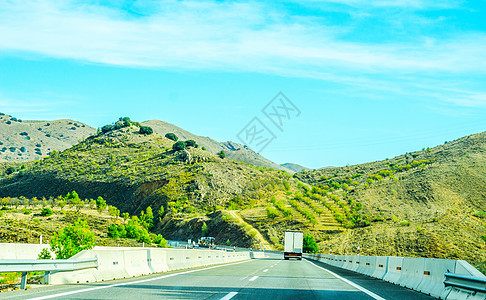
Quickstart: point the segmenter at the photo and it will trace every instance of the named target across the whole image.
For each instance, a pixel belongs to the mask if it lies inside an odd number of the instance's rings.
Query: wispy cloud
[[[309,20],[294,19],[261,3],[246,4],[235,2],[228,3],[183,1],[179,2],[167,1],[148,17],[128,18],[118,9],[91,5],[82,5],[58,1],[30,1],[19,4],[0,3],[0,48],[4,51],[22,51],[56,57],[77,59],[98,63],[129,66],[172,67],[193,69],[208,68],[270,72],[284,69],[302,71],[326,71],[342,68],[364,72],[435,72],[439,71],[458,72],[486,72],[486,62],[483,51],[486,47],[486,35],[481,33],[467,34],[444,40],[421,39],[413,43],[391,44],[373,44],[339,40],[332,29]]]
[[[349,38],[343,38],[342,34],[348,25],[321,23],[317,17],[292,15],[283,9],[261,2],[242,2],[156,1],[145,2],[135,1],[130,8],[71,1],[50,0],[10,1],[0,3],[0,52],[80,60],[93,63],[134,67],[189,69],[200,69],[255,72],[288,76],[316,78],[363,86],[370,84],[382,89],[404,89],[393,86],[396,81],[403,82],[403,77],[420,78],[426,76],[439,78],[443,74],[486,74],[486,34],[482,32],[461,32],[445,34],[441,39],[419,35],[403,41],[387,42],[372,42]],[[461,1],[400,0],[396,1],[379,0],[373,1],[358,0],[329,1],[303,1],[315,4],[335,3],[357,7],[396,7],[416,9],[450,8],[461,6]],[[453,97],[450,103],[470,106],[483,102],[482,97]]]

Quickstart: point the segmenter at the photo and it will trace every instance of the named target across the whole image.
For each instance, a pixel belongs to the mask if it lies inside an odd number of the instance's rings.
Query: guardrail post
[[[27,272],[22,272],[21,283],[20,289],[21,288],[23,290],[27,289],[26,288],[27,278]]]
[[[50,284],[50,277],[51,273],[50,271],[46,271],[44,274],[44,283],[48,285]]]

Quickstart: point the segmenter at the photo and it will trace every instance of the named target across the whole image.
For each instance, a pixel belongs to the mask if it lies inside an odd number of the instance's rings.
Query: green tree
[[[129,219],[129,217],[130,217],[128,212],[124,212],[123,214],[122,212],[122,217],[125,221]]]
[[[153,129],[151,127],[147,126],[141,126],[140,129],[139,133],[145,135],[149,135],[153,133]]]
[[[185,141],[186,148],[191,147],[197,148],[198,147],[197,143],[193,140],[189,140]]]
[[[162,204],[157,212],[159,219],[160,222],[162,222],[162,218],[165,212],[164,206]]]
[[[108,206],[108,211],[110,215],[116,218],[120,215],[120,212],[116,207],[112,206]]]
[[[71,257],[81,251],[93,248],[95,244],[95,235],[90,229],[86,221],[77,220],[74,225],[70,225],[62,229],[52,238],[51,243],[51,248],[54,253],[56,253],[56,259],[67,259]]]
[[[183,141],[177,141],[179,142],[175,142],[172,147],[173,150],[176,151],[184,150],[186,147],[186,143]]]
[[[147,229],[151,229],[153,226],[153,212],[151,207],[149,206],[144,213],[144,211],[141,212],[140,221],[140,223],[143,227]]]
[[[169,133],[165,134],[165,137],[176,142],[177,140],[178,142],[178,137],[173,133]]]
[[[42,210],[40,214],[42,216],[51,216],[53,213],[52,209],[47,207],[43,209]]]
[[[220,150],[222,151],[218,154],[221,159],[224,159],[225,158],[225,154],[223,150]]]
[[[208,232],[208,227],[206,223],[204,222],[201,229],[202,233],[202,236],[207,236]]]
[[[97,209],[100,213],[104,210],[106,209],[107,205],[105,200],[100,196],[99,196],[96,201],[96,205]]]
[[[307,234],[309,235],[305,235],[303,239],[303,251],[306,253],[318,253],[319,249],[319,248],[315,240],[313,235]]]

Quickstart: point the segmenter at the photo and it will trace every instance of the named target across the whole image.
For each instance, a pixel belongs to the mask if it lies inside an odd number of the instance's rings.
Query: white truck
[[[287,260],[290,258],[295,258],[299,260],[302,260],[303,241],[303,232],[299,232],[287,231],[286,233],[285,231],[284,252],[284,259]]]

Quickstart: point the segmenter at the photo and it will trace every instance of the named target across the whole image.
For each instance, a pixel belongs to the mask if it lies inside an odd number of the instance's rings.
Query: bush
[[[51,247],[52,251],[56,253],[56,259],[67,259],[71,257],[81,251],[93,248],[95,243],[95,235],[90,229],[86,221],[82,221],[78,220],[72,225],[66,227],[60,230],[58,234],[53,237],[51,241]]]
[[[53,213],[52,209],[47,207],[43,208],[40,214],[42,216],[51,216]]]
[[[165,134],[165,137],[176,142],[177,140],[178,142],[178,137],[173,133],[169,133]]]
[[[486,218],[486,212],[484,211],[478,211],[474,213],[474,216],[480,218]]]
[[[5,172],[8,176],[9,175],[17,171],[16,170],[14,167],[8,167]]]
[[[189,140],[185,141],[186,148],[191,147],[197,148],[198,147],[197,143],[193,140]]]
[[[111,125],[106,125],[101,128],[102,133],[106,133],[110,131],[111,131],[113,126]]]
[[[151,127],[147,126],[141,126],[140,129],[139,133],[145,135],[149,135],[153,133],[153,129]]]
[[[225,154],[223,150],[221,150],[221,152],[217,155],[222,159],[226,158],[225,157]]]
[[[279,215],[278,211],[274,208],[269,206],[269,207],[266,208],[267,216],[269,218],[273,219],[279,216]]]
[[[318,253],[319,249],[319,248],[313,236],[308,234],[309,235],[305,235],[303,239],[303,251],[306,253]]]
[[[180,151],[185,149],[186,147],[186,143],[182,141],[178,141],[173,144],[172,149],[175,151]]]
[[[43,248],[38,256],[38,259],[52,259],[52,256],[50,252],[47,248]]]
[[[204,222],[202,226],[201,231],[203,237],[206,236],[207,236],[209,229],[208,231],[208,227],[206,223]]]
[[[402,226],[410,226],[410,222],[406,220],[405,221],[401,221],[399,225]]]
[[[481,238],[484,239],[482,240],[486,242],[486,235],[482,235]]]
[[[23,214],[27,215],[31,214],[30,210],[25,210],[24,209]]]

